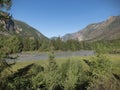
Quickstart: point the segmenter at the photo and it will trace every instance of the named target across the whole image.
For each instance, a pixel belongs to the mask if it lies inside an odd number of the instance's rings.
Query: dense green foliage
[[[36,50],[43,51],[49,51],[51,46],[52,47],[54,47],[52,48],[56,51],[67,51],[71,50],[69,51],[87,50],[94,50],[99,53],[110,53],[115,54],[120,53],[120,40],[111,40],[103,41],[105,40],[91,42],[89,41],[82,41],[80,42],[76,40],[69,40],[65,42],[63,41],[59,38],[58,39],[49,41],[44,39],[42,40],[41,38],[41,40],[30,38],[24,38],[20,37],[17,35],[13,35],[9,37],[0,36],[1,39],[0,40],[2,47],[3,45],[5,49],[6,48],[7,51],[10,51],[10,53],[15,53],[23,51],[32,51]]]
[[[0,38],[0,90],[119,90],[120,84],[120,77],[118,73],[114,73],[113,70],[115,67],[112,66],[112,64],[105,56],[99,55],[89,60],[74,60],[71,58],[67,60],[63,63],[60,66],[56,61],[54,56],[54,52],[51,53],[48,60],[47,64],[43,65],[31,64],[18,70],[17,72],[12,73],[12,68],[11,70],[10,66],[5,60],[9,54],[14,53],[16,53],[24,51],[34,51],[32,50],[47,51],[51,50],[59,51],[57,50],[65,51],[72,50],[70,51],[83,50],[94,50],[98,53],[120,53],[120,40],[96,41],[92,42],[88,41],[82,41],[80,42],[76,40],[69,40],[65,42],[63,41],[59,38],[55,40],[47,41],[49,40],[41,40],[25,37],[27,38],[18,37],[20,36],[13,34],[15,35],[7,36],[1,35]],[[10,72],[11,74],[8,73]]]
[[[2,47],[3,45],[4,49],[7,49],[4,51],[8,51],[9,54],[14,53],[18,53],[24,51],[29,51],[40,50],[41,48],[42,51],[46,49],[48,46],[46,43],[47,46],[44,46],[43,48],[44,43],[43,42],[45,41],[41,40],[26,38],[22,38],[17,35],[13,35],[8,37],[2,36],[0,36],[0,46]]]
[[[21,35],[12,34],[6,35],[0,35],[0,90],[119,90],[120,86],[120,74],[113,72],[114,66],[113,68],[112,64],[105,56],[99,55],[90,59],[91,60],[74,60],[71,58],[67,60],[63,63],[59,65],[56,61],[54,56],[54,52],[53,52],[49,55],[49,59],[45,65],[43,65],[31,64],[20,69],[14,72],[10,66],[14,64],[8,64],[8,62],[6,62],[6,58],[8,58],[8,55],[12,53],[19,53],[23,51],[32,51],[36,50],[43,51],[47,51],[51,50],[51,48],[56,51],[61,50],[61,51],[65,51],[72,50],[70,51],[83,50],[94,50],[99,53],[120,53],[120,40],[113,40],[103,41],[105,40],[91,42],[89,41],[82,41],[80,42],[76,40],[69,40],[65,42],[60,39],[62,38],[58,38],[55,40],[51,40],[49,41],[45,39],[38,39],[38,37],[31,37],[32,34],[34,34],[34,36],[38,36],[33,32],[31,31],[30,33],[22,32]],[[11,6],[11,0],[0,0],[0,9],[4,8],[9,9]],[[0,31],[4,32],[5,31],[1,23],[0,27]],[[26,29],[24,25],[20,24],[18,25],[22,25],[23,29],[27,30],[29,31],[29,27]],[[29,37],[22,37],[23,34],[28,34]]]
[[[12,36],[8,38],[3,36],[1,37],[0,38],[0,42],[1,46],[0,50],[5,53],[6,51],[8,54],[13,53],[21,52],[22,50],[22,43],[20,39],[20,38],[15,35]],[[3,48],[4,50],[5,51],[2,50]]]
[[[54,57],[54,53],[51,53],[49,57],[49,59],[45,65],[43,65],[31,64],[25,67],[20,69],[16,72],[8,76],[6,76],[6,79],[2,79],[2,80],[0,83],[1,84],[0,89],[5,90],[46,90],[119,90],[120,84],[120,79],[119,74],[113,72],[113,67],[111,62],[106,57],[102,55],[98,55],[88,60],[79,60],[79,58],[76,60],[75,60],[71,58],[65,61],[64,63],[60,64],[56,63],[56,61]]]
[[[55,40],[51,40],[50,45],[52,45],[54,48],[54,50],[60,50],[65,51],[69,50],[73,51],[82,50],[94,50],[98,53],[120,53],[120,40],[119,39],[117,40],[103,40],[91,42],[92,41],[81,41],[73,40],[69,40],[65,42],[63,41],[59,38]]]

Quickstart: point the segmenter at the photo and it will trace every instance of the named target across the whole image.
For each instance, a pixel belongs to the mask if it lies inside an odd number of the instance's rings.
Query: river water
[[[20,61],[25,61],[38,60],[47,60],[49,57],[49,53],[45,52],[38,52],[40,53],[36,52],[38,53],[23,53],[12,55],[13,57],[18,55],[18,58],[15,60]],[[92,51],[86,50],[82,50],[80,51],[73,51],[75,52],[71,51],[63,52],[59,51],[61,52],[55,52],[54,54],[56,59],[57,58],[67,58],[77,56],[90,56],[95,54],[94,51],[90,50]]]

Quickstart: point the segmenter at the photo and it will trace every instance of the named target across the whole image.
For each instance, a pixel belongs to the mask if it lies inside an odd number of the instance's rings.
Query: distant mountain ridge
[[[71,39],[82,41],[87,40],[95,41],[100,40],[107,40],[120,39],[120,16],[111,16],[106,20],[102,22],[96,23],[94,23],[89,25],[83,29],[77,32],[69,34],[64,35],[62,38],[64,41]]]
[[[8,37],[15,34],[23,38],[35,39],[39,39],[37,40],[42,39],[49,39],[47,37],[42,34],[37,30],[24,22],[17,20],[12,19],[12,16],[5,12],[0,11],[0,35],[7,36]]]
[[[16,25],[16,29],[17,27],[16,32],[19,36],[26,37],[28,37],[33,38],[31,37],[38,39],[36,38],[41,39],[47,39],[47,37],[45,36],[37,30],[24,22],[18,20],[14,20],[14,21]]]

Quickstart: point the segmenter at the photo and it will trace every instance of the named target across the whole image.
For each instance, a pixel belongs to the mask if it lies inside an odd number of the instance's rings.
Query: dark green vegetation
[[[7,13],[0,11],[0,90],[119,90],[120,88],[120,38],[118,38],[119,32],[116,36],[112,31],[112,35],[111,37],[117,37],[117,38],[113,38],[109,40],[103,40],[103,38],[108,38],[111,34],[107,34],[108,36],[102,36],[102,40],[100,36],[100,39],[96,41],[96,39],[92,41],[89,40],[80,42],[76,40],[68,40],[65,42],[62,41],[60,37],[55,40],[49,40],[40,33],[33,28],[24,23],[19,21],[13,20],[11,16]],[[59,60],[55,59],[53,50],[49,56],[49,60],[44,61],[28,62],[11,62],[13,61],[7,62],[6,59],[8,58],[15,59],[18,57],[9,57],[9,54],[22,52],[23,51],[32,51],[36,50],[43,51],[47,51],[51,50],[51,49],[56,51],[61,50],[61,51],[65,51],[72,50],[70,51],[83,50],[94,50],[100,55],[96,55],[88,58],[84,57],[67,58]],[[1,11],[4,8],[9,9],[11,6],[11,0],[0,0],[0,6]],[[119,28],[117,26],[119,25],[119,21],[118,19],[117,24],[113,22],[115,20],[111,20],[111,23],[110,21],[106,21],[106,22],[110,22],[108,25],[110,29],[117,27],[116,31],[118,32]],[[111,53],[111,54],[107,56],[106,53]],[[98,27],[100,29],[102,24]],[[104,55],[100,54],[104,52]],[[104,25],[103,29],[106,27]],[[106,28],[106,30],[108,30],[109,31],[110,30]],[[97,25],[93,25],[91,26],[95,26]],[[101,29],[100,32],[102,32]],[[89,28],[91,27],[90,25]]]
[[[36,50],[43,51],[49,51],[51,47],[56,51],[61,50],[61,51],[65,51],[72,50],[70,51],[85,50],[94,50],[98,52],[107,53],[119,53],[120,51],[120,43],[119,32],[120,28],[119,27],[120,21],[120,17],[118,16],[112,17],[105,21],[101,23],[96,24],[92,24],[87,27],[87,29],[80,31],[83,32],[86,34],[84,36],[93,36],[98,35],[97,33],[99,29],[101,35],[97,36],[97,39],[92,39],[91,37],[87,37],[90,39],[82,39],[84,38],[80,39],[85,41],[79,41],[80,37],[79,38],[79,39],[70,38],[69,40],[64,41],[64,38],[61,38],[59,37],[54,40],[55,39],[50,40],[43,35],[35,29],[23,22],[17,20],[13,20],[12,15],[11,15],[6,12],[0,11],[0,39],[1,45],[5,48],[7,48],[7,52],[10,53],[15,53],[25,51],[32,51]],[[11,0],[8,0],[8,5],[10,8],[11,4]],[[110,39],[106,39],[109,35]],[[3,3],[5,3],[4,0],[0,2],[2,2]],[[108,35],[108,32],[112,33]],[[115,38],[110,38],[114,36]],[[80,35],[75,35],[78,36]],[[81,36],[83,37],[82,34]],[[103,37],[105,38],[100,38]],[[96,29],[97,27],[97,31]],[[93,33],[91,32],[95,32]],[[90,34],[92,33],[92,35]],[[72,36],[74,36],[73,34]],[[103,35],[105,36],[102,36]]]
[[[54,50],[60,50],[65,51],[72,50],[70,51],[85,50],[95,50],[96,52],[103,53],[109,53],[116,54],[120,53],[120,39],[116,40],[118,39],[114,40],[101,40],[92,42],[90,41],[84,41],[72,40],[68,40],[65,42],[63,41],[59,38],[55,39],[57,40],[52,39],[54,40],[51,40],[50,45],[53,46]]]
[[[13,51],[12,49],[10,53],[14,53],[24,51],[31,51],[40,49],[43,43],[44,44],[46,42],[48,42],[48,39],[40,33],[37,30],[22,22],[18,21],[12,19],[12,15],[11,17],[8,13],[0,11],[0,17],[1,15],[0,20],[0,42],[2,45],[3,46],[7,46],[7,48],[11,49],[15,48],[14,49]]]
[[[65,42],[63,41],[59,38],[55,40],[47,41],[49,40],[38,40],[34,39],[22,38],[16,35],[13,35],[8,37],[2,36],[0,36],[0,49],[4,48],[6,52],[10,54],[11,53],[16,53],[24,51],[31,51],[35,50],[44,51],[49,51],[51,47],[56,51],[65,51],[72,50],[70,51],[85,50],[95,50],[96,52],[107,53],[116,54],[120,53],[120,40],[109,40],[89,42],[90,41],[82,41],[80,42],[76,40],[69,40]]]
[[[31,62],[23,67],[18,68],[18,70],[14,70],[15,68],[14,66],[18,67],[20,65],[24,64],[25,62],[23,63],[19,63],[10,67],[9,68],[10,70],[5,69],[1,74],[0,87],[1,90],[39,90],[119,90],[120,84],[120,68],[119,64],[120,64],[119,60],[108,60],[110,59],[103,55],[97,55],[93,57],[89,58],[82,59],[78,58],[72,58],[66,59],[63,61],[59,61],[54,58],[54,53],[52,52],[49,57],[49,60],[43,62],[41,61],[35,63]],[[118,67],[117,65],[118,63]],[[7,72],[7,76],[6,74]]]

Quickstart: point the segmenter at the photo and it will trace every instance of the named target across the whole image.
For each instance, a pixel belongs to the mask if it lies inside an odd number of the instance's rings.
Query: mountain
[[[49,39],[46,37],[37,30],[24,22],[18,20],[14,20],[13,21],[12,16],[11,17],[8,13],[0,11],[0,35],[9,36],[13,35],[14,34],[15,34],[23,38],[36,39]]]
[[[16,20],[14,20],[14,22],[16,26],[15,25],[16,31],[15,31],[19,36],[24,37],[34,38],[43,39],[47,39],[47,37],[42,34],[37,30],[34,28],[30,26],[24,22]]]
[[[101,40],[107,40],[120,39],[120,16],[111,16],[106,20],[102,22],[96,23],[94,23],[89,25],[83,29],[77,32],[69,34],[64,35],[62,38],[64,41],[71,39],[73,39],[81,41],[88,40],[92,41]]]
[[[58,39],[58,37],[54,37],[56,36],[52,37],[49,39],[54,40]]]

